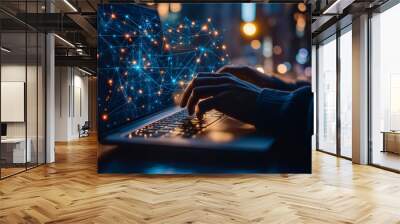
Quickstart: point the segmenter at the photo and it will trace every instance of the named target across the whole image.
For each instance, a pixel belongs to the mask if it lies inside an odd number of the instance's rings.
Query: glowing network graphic
[[[163,109],[172,104],[177,95],[198,72],[212,72],[229,62],[229,56],[220,30],[213,26],[212,18],[206,18],[202,21],[184,18],[178,22],[168,22],[162,23],[156,11],[136,5],[111,5],[100,5],[98,13],[98,105],[100,120],[100,131],[106,131],[120,126],[125,123]]]

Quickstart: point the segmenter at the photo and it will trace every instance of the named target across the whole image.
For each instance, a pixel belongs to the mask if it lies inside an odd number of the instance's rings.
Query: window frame
[[[368,30],[367,34],[368,42],[368,59],[367,57],[368,63],[367,73],[368,81],[368,113],[368,126],[367,124],[368,130],[368,165],[393,172],[400,173],[400,169],[396,169],[379,164],[373,162],[373,154],[374,152],[373,141],[372,118],[373,120],[372,106],[373,108],[372,99],[373,90],[372,85],[372,75],[373,77],[372,70],[373,70],[372,63],[372,55],[373,51],[372,46],[373,37],[372,32],[372,20],[375,14],[381,14],[399,4],[400,4],[400,0],[389,0],[377,7],[368,11]]]
[[[349,160],[353,158],[342,155],[341,150],[341,129],[340,106],[341,101],[340,96],[340,83],[341,79],[340,54],[340,37],[348,32],[352,32],[352,24],[351,22],[340,28],[338,27],[336,28],[336,32],[323,39],[318,41],[316,44],[316,91],[319,91],[320,80],[319,79],[319,71],[320,73],[319,62],[320,57],[319,54],[319,48],[322,43],[326,44],[331,41],[336,41],[336,62],[335,60],[336,66],[336,152],[334,153],[328,151],[320,148],[319,137],[319,112],[321,108],[319,106],[319,101],[320,101],[318,92],[316,95],[316,123],[317,121],[316,128],[316,150],[318,151]]]

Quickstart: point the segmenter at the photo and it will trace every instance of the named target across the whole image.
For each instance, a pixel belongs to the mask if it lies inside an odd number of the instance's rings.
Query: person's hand
[[[195,111],[197,117],[201,118],[205,112],[215,109],[225,114],[247,123],[254,124],[256,120],[254,120],[257,109],[257,99],[262,90],[260,87],[246,81],[240,79],[229,73],[199,73],[192,81],[185,90],[182,96],[180,106],[183,107],[187,107],[189,115],[192,115]]]
[[[228,73],[233,75],[240,79],[244,80],[260,87],[264,88],[268,88],[272,87],[272,83],[270,83],[270,81],[271,77],[261,72],[254,68],[248,66],[242,65],[225,65],[218,70],[217,73]]]

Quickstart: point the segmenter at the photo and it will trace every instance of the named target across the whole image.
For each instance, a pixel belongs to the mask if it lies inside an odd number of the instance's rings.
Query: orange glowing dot
[[[282,54],[282,50],[283,51],[281,47],[277,45],[273,47],[273,53],[277,55],[278,55]]]
[[[129,39],[130,37],[130,33],[129,35],[128,33],[124,35],[126,39]]]
[[[208,30],[208,26],[207,25],[203,25],[201,29],[203,31],[204,31]]]
[[[252,48],[256,50],[260,48],[261,46],[261,42],[258,40],[252,40],[250,45],[251,45]]]
[[[108,85],[111,86],[113,85],[113,80],[111,79],[108,80]]]
[[[284,64],[279,64],[277,67],[277,71],[281,74],[285,74],[288,70],[286,65]]]
[[[111,19],[116,19],[116,17],[117,17],[115,13],[112,13],[111,15]]]
[[[242,28],[243,33],[248,36],[252,36],[256,34],[257,28],[255,24],[251,22],[248,22],[244,24]]]
[[[298,6],[298,10],[301,12],[305,12],[307,9],[306,5],[303,3],[299,3]]]
[[[121,48],[120,51],[121,53],[125,53],[125,49],[123,48]]]
[[[108,115],[107,114],[103,114],[102,116],[102,120],[105,121],[109,120],[108,119]]]
[[[225,50],[226,49],[226,45],[222,45],[222,49]]]

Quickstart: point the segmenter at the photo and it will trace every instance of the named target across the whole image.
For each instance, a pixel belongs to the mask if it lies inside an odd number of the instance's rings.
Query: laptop
[[[205,37],[198,35],[205,26],[196,21],[184,18],[177,25],[161,20],[157,10],[133,4],[107,4],[99,5],[98,16],[98,83],[99,143],[106,145],[113,145],[126,146],[131,150],[141,150],[145,147],[166,148],[183,148],[191,150],[222,150],[229,151],[264,152],[271,148],[274,138],[258,132],[252,125],[246,124],[225,115],[218,111],[211,111],[205,114],[201,120],[193,116],[189,116],[186,109],[177,106],[182,91],[188,82],[195,77],[198,72],[214,72],[229,60],[220,60],[227,54],[223,51],[214,51],[215,56],[204,57],[199,61],[193,51],[200,51],[204,48],[223,45],[223,39],[213,38],[211,42]],[[197,39],[187,39],[187,37],[196,37],[197,33]],[[207,28],[211,29],[212,24],[208,23]],[[183,33],[187,35],[183,37],[178,36]]]

